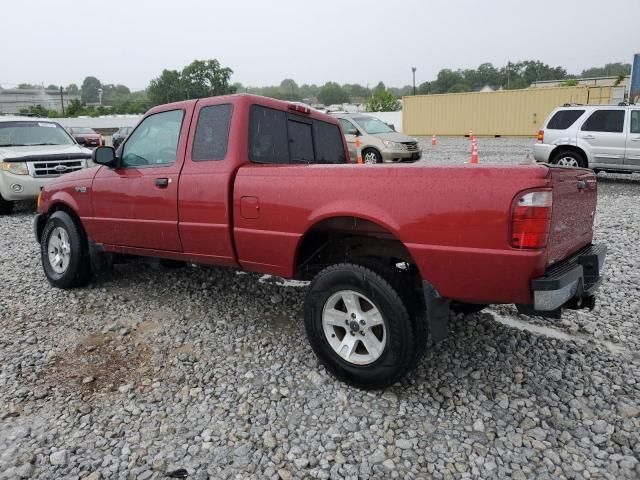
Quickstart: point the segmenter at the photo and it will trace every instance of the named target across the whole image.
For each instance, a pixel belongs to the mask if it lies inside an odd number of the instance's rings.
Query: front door
[[[178,214],[177,203],[178,181],[183,158],[189,121],[184,121],[191,113],[183,108],[151,114],[139,124],[123,145],[120,168],[115,169],[101,168],[93,182],[92,194],[94,213],[93,237],[96,242],[101,243],[148,249],[178,251],[182,249],[178,231]]]
[[[599,164],[620,165],[624,163],[626,144],[626,134],[624,130],[625,114],[625,109],[603,109],[594,111],[588,119],[583,124],[578,134],[578,139],[579,143],[583,142],[588,144],[593,155],[594,162]]]
[[[625,165],[640,166],[640,109],[631,109],[630,114],[629,131],[627,136]]]

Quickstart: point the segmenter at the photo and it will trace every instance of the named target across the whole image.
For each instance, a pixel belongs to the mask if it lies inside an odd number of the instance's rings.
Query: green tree
[[[72,99],[67,106],[66,109],[65,113],[70,117],[75,117],[79,116],[81,111],[82,111],[82,105],[79,99]]]
[[[185,91],[182,85],[180,72],[173,70],[166,70],[165,68],[160,76],[152,80],[147,90],[148,99],[151,105],[156,105],[184,100],[186,97]]]
[[[279,88],[281,97],[280,98],[287,100],[294,101],[298,101],[302,100],[300,93],[300,89],[296,82],[292,79],[284,79],[281,83]]]
[[[330,105],[347,103],[349,101],[349,97],[347,93],[342,88],[340,85],[334,82],[327,82],[320,90],[317,95],[319,101],[325,105]]]
[[[79,94],[79,90],[78,86],[74,83],[70,84],[66,87],[66,93],[70,95],[77,95]]]
[[[233,72],[230,68],[221,66],[217,59],[212,59],[208,60],[196,60],[182,69],[181,82],[188,98],[201,98],[235,93],[235,90],[230,83],[230,79]]]
[[[580,75],[581,78],[585,78],[607,76],[613,76],[618,77],[620,74],[625,76],[630,75],[631,71],[631,64],[618,62],[616,63],[610,63],[606,64],[602,67],[594,67],[587,69],[583,70]]]
[[[376,112],[397,111],[400,107],[400,103],[397,98],[397,97],[387,90],[376,90],[368,101],[367,104],[367,111]]]
[[[87,76],[84,80],[80,89],[81,93],[81,98],[83,103],[97,103],[99,100],[99,91],[102,86],[101,82],[97,78],[92,76]]]
[[[359,84],[346,84],[342,86],[343,90],[347,93],[351,102],[361,101],[365,101],[369,97],[371,93],[369,89]]]
[[[46,90],[59,90],[59,88],[58,86],[54,84],[51,84],[46,87]]]

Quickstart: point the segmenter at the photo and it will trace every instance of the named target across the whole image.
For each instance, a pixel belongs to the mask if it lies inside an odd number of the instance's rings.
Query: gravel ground
[[[640,177],[601,175],[596,237],[609,244],[608,277],[594,312],[566,314],[561,322],[519,317],[511,307],[500,307],[478,315],[452,317],[450,338],[432,347],[414,374],[385,392],[361,392],[333,380],[316,361],[305,339],[301,311],[306,287],[272,278],[220,269],[191,268],[167,271],[148,261],[116,266],[114,272],[93,282],[88,288],[67,292],[50,288],[43,276],[30,225],[34,206],[23,204],[15,215],[0,218],[0,329],[0,478],[88,478],[155,479],[184,468],[190,478],[425,478],[640,478],[640,419],[639,296]],[[530,139],[479,139],[481,161],[521,161],[534,141]],[[435,150],[428,144],[424,161],[466,161],[468,141],[443,137]],[[516,327],[535,325],[536,332]]]

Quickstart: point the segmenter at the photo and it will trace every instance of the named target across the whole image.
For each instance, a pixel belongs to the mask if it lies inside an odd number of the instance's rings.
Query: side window
[[[356,130],[356,127],[349,121],[345,119],[339,119],[342,128],[344,133],[348,135],[350,131]]]
[[[291,163],[313,163],[315,159],[314,154],[312,130],[312,124],[289,119],[288,125],[289,154]]]
[[[192,150],[192,160],[196,161],[209,160],[223,160],[227,154],[229,132],[232,110],[232,105],[227,104],[202,107],[199,113]]]
[[[257,163],[289,163],[286,116],[285,112],[256,105],[252,105],[250,114],[249,137],[249,156],[251,161]]]
[[[551,129],[563,130],[568,128],[575,123],[578,118],[586,111],[584,110],[560,110],[554,114],[554,115],[549,121],[546,128]]]
[[[122,167],[151,166],[165,166],[175,163],[181,126],[184,115],[184,110],[173,110],[155,114],[145,118],[128,139],[124,146],[122,157]]]
[[[631,116],[630,133],[640,133],[640,110],[635,110],[631,111]]]
[[[337,126],[335,125],[320,121],[314,121],[314,134],[316,150],[316,163],[332,163],[339,164],[346,163],[343,140],[343,138]]]
[[[614,133],[623,132],[625,110],[597,110],[591,115],[583,125],[581,129],[582,131],[605,132],[612,132]]]

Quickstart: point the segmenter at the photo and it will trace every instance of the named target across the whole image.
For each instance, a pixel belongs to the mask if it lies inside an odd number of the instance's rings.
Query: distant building
[[[64,92],[61,101],[60,90],[32,89],[0,89],[0,114],[15,114],[19,113],[21,109],[28,108],[32,106],[40,105],[49,110],[54,110],[61,114],[62,110],[62,102],[64,102],[65,110],[72,99],[80,99],[79,95],[69,95]]]

